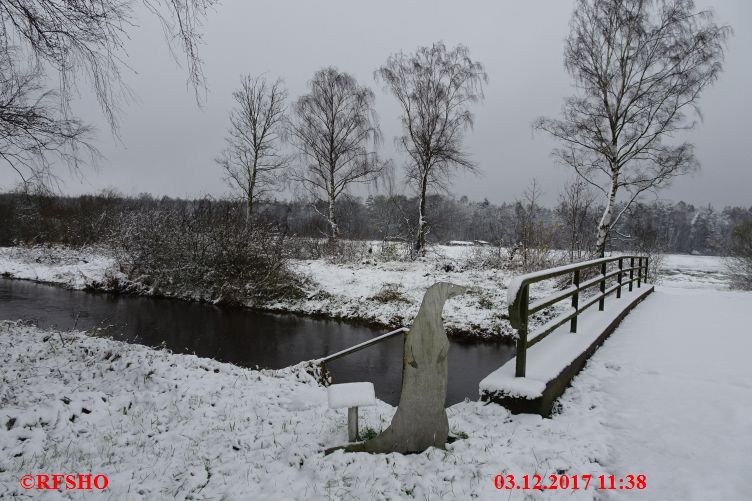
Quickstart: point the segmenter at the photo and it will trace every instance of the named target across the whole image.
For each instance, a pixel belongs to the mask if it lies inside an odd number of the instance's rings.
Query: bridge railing
[[[516,377],[524,377],[526,368],[526,351],[569,320],[571,333],[577,333],[577,321],[579,314],[597,303],[600,311],[604,310],[605,298],[614,293],[619,299],[625,286],[632,292],[634,283],[639,288],[648,278],[648,257],[627,255],[597,259],[532,273],[517,277],[510,283],[508,291],[508,307],[510,322],[518,333],[515,373]],[[531,285],[546,280],[571,274],[571,279],[567,288],[531,303],[529,291]],[[530,334],[528,330],[528,322],[531,315],[545,310],[571,297],[571,307],[567,312],[549,321]],[[581,292],[598,286],[598,293],[581,301]],[[597,269],[597,275],[580,281],[582,276]],[[607,282],[615,277],[617,282],[608,288]]]
[[[406,327],[401,327],[397,329],[382,335],[358,344],[342,350],[333,354],[328,355],[317,360],[320,363],[326,363],[351,354],[379,343],[393,337],[404,333],[410,330]]]

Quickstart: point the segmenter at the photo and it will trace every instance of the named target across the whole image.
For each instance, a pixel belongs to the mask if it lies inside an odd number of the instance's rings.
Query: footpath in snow
[[[684,289],[661,287],[634,310],[594,356],[569,391],[589,400],[606,432],[608,453],[598,461],[619,478],[629,474],[646,474],[648,487],[642,496],[633,492],[611,491],[606,498],[619,499],[683,500],[752,500],[749,474],[752,457],[752,329],[752,293]]]

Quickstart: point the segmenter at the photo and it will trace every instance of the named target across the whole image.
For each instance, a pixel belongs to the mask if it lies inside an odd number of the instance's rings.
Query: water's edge
[[[260,311],[240,306],[223,306],[193,301],[175,301],[171,298],[124,294],[92,290],[77,290],[25,280],[0,278],[0,318],[14,320],[21,318],[33,321],[43,328],[88,330],[92,335],[107,335],[115,339],[158,347],[163,346],[177,353],[190,353],[249,368],[260,367],[277,369],[308,360],[316,359],[372,338],[385,332],[383,328],[356,322],[327,318],[317,319],[307,315]],[[390,403],[397,403],[401,381],[402,338],[398,336],[328,364],[336,382],[371,381],[375,383],[378,397]],[[513,356],[514,348],[504,343],[490,343],[477,340],[452,337],[450,355],[450,379],[447,402],[452,404],[467,398],[478,399],[478,381]]]

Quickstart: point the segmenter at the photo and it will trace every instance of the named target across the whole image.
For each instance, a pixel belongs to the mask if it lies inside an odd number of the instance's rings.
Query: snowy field
[[[560,400],[560,412],[551,419],[509,413],[499,406],[466,401],[448,408],[451,434],[463,437],[446,448],[413,455],[323,454],[324,449],[346,441],[346,412],[327,409],[326,393],[301,366],[280,371],[254,371],[188,355],[177,355],[77,333],[50,332],[8,321],[0,323],[0,497],[36,497],[20,487],[19,480],[25,474],[84,472],[108,474],[107,499],[422,499],[556,499],[743,500],[751,497],[745,478],[752,442],[752,368],[747,359],[752,346],[749,330],[752,293],[725,291],[717,258],[670,256],[663,263],[674,270],[652,296],[637,308],[596,354]],[[95,254],[68,255],[65,263],[33,259],[1,249],[0,272],[81,288],[102,279],[112,263]],[[647,475],[645,491],[515,491],[496,491],[492,480],[499,473],[516,475],[581,474]],[[383,430],[395,409],[382,402],[375,407],[361,409],[361,429]],[[381,279],[387,281],[428,272],[431,261]],[[354,266],[353,288],[365,272]],[[63,491],[47,497],[76,497],[75,491]],[[363,281],[380,279],[376,273]]]

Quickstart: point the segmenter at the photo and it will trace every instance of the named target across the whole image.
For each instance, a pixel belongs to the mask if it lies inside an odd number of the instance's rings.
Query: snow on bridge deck
[[[611,435],[607,440],[608,458],[604,466],[617,476],[645,474],[648,488],[640,498],[665,500],[752,499],[746,474],[752,454],[752,293],[705,290],[683,290],[662,287],[630,314],[591,359],[565,395],[565,408],[581,399],[589,401],[591,408]],[[608,492],[609,499],[625,499],[635,496],[629,491],[617,491]]]

